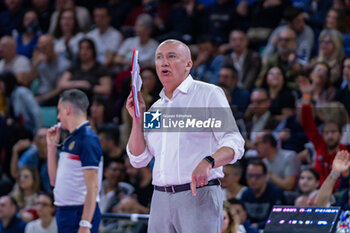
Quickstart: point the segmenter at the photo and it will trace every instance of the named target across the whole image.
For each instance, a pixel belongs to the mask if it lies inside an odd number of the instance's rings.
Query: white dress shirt
[[[224,147],[232,148],[235,152],[234,159],[230,162],[232,163],[241,158],[244,152],[244,141],[238,130],[230,132],[165,132],[155,131],[145,132],[146,148],[144,152],[138,156],[132,155],[127,145],[127,151],[131,164],[135,167],[145,167],[155,156],[155,161],[153,171],[153,184],[160,186],[176,185],[181,184],[190,183],[193,171],[203,158],[216,152],[219,148]],[[195,108],[199,107],[212,108],[229,108],[228,102],[221,88],[214,85],[195,80],[189,75],[175,90],[171,99],[167,98],[163,89],[160,94],[160,99],[151,108],[172,108],[176,107],[187,108]],[[211,169],[209,180],[223,177],[222,167]],[[233,125],[235,123],[232,115]]]

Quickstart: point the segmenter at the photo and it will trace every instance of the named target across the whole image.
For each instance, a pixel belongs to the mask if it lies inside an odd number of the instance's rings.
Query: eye
[[[176,56],[172,54],[168,56],[170,57],[168,58],[175,58]]]
[[[157,55],[156,58],[157,59],[161,59],[163,57],[161,55]]]

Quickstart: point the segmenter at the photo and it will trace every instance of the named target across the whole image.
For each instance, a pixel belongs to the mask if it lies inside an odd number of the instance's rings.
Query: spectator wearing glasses
[[[254,148],[254,145],[256,134],[267,128],[272,129],[277,124],[275,118],[271,117],[271,113],[269,110],[271,105],[271,101],[269,98],[268,92],[264,89],[254,89],[250,96],[250,104],[245,114],[247,130],[249,134],[249,141],[246,142],[246,148]]]
[[[46,193],[41,193],[37,198],[34,204],[38,214],[40,218],[27,224],[25,229],[25,233],[56,233],[58,232],[56,220],[54,216],[55,214],[55,207],[53,204],[53,196]]]
[[[256,149],[260,158],[262,158],[264,163],[266,164],[269,175],[269,181],[280,188],[284,190],[293,190],[295,187],[297,182],[297,178],[300,172],[300,162],[294,151],[284,150],[277,148],[277,141],[271,133],[260,132],[256,137],[255,141]]]
[[[277,41],[277,52],[273,54],[268,58],[266,63],[265,63],[259,76],[258,85],[262,85],[263,78],[269,67],[274,66],[280,66],[286,73],[286,77],[287,87],[294,90],[297,86],[295,80],[295,76],[297,71],[299,71],[301,67],[300,62],[297,58],[296,50],[297,46],[296,34],[293,30],[289,28],[284,28],[279,34]]]
[[[248,164],[246,173],[246,177],[248,188],[243,194],[241,199],[245,206],[248,215],[248,219],[252,222],[254,226],[258,226],[262,230],[268,217],[272,209],[273,205],[281,205],[284,201],[283,191],[273,184],[268,181],[268,173],[267,168],[263,161],[259,159],[253,159]]]

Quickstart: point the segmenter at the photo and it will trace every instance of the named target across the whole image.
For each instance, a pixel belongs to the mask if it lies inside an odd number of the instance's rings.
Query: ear
[[[193,64],[192,60],[189,60],[186,65],[186,70],[188,71],[192,68]]]
[[[70,105],[66,105],[65,110],[67,115],[71,115],[72,111],[72,109]]]

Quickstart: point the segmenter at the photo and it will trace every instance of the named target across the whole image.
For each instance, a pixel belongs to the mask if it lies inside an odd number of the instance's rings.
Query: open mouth
[[[168,70],[162,70],[162,74],[169,74],[171,72]]]

